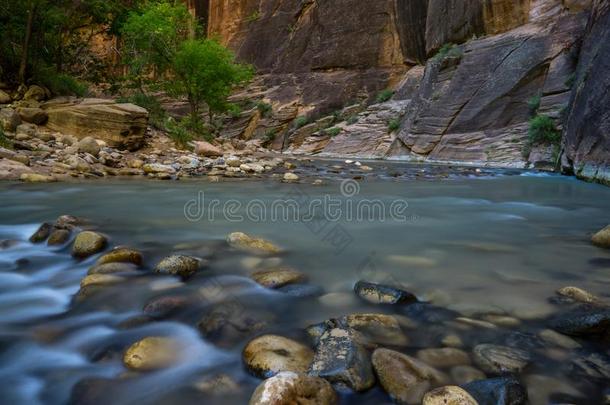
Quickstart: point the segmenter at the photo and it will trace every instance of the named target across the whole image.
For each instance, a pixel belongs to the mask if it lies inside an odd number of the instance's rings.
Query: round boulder
[[[53,246],[62,245],[68,241],[70,237],[70,231],[63,229],[54,229],[52,233],[50,235],[47,241],[48,246]]]
[[[291,284],[300,283],[306,281],[306,276],[298,271],[288,268],[275,268],[277,269],[263,270],[254,272],[251,277],[255,281],[259,284],[267,288],[274,289],[280,288],[286,285]]]
[[[228,235],[227,242],[234,248],[256,254],[275,254],[280,253],[281,249],[271,242],[260,238],[253,237],[241,232],[235,232]]]
[[[164,337],[147,337],[130,346],[125,353],[123,357],[123,362],[128,368],[138,371],[150,371],[165,368],[177,363],[179,359],[178,357],[180,346],[175,339]]]
[[[40,243],[44,242],[48,238],[52,231],[52,225],[48,223],[43,223],[37,230],[34,234],[31,235],[29,239],[31,243]]]
[[[173,275],[185,278],[189,277],[196,273],[200,265],[200,261],[194,257],[181,255],[172,255],[161,260],[155,267],[155,272],[160,274]]]
[[[530,360],[530,354],[523,350],[509,347],[490,344],[480,344],[474,348],[473,353],[475,363],[484,371],[492,374],[513,373],[519,373],[527,366]]]
[[[313,351],[300,343],[284,337],[275,335],[263,335],[249,342],[244,349],[242,355],[245,364],[249,371],[254,375],[261,378],[268,378],[281,372],[286,371],[299,372],[306,373],[314,357]]]
[[[104,236],[98,233],[90,231],[83,231],[78,234],[75,239],[72,249],[72,255],[75,257],[84,258],[95,254],[100,252],[106,247],[107,243],[107,238]]]
[[[423,398],[422,405],[478,405],[478,402],[467,392],[461,388],[456,386],[445,386],[433,390],[427,393]]]
[[[94,266],[89,269],[87,275],[97,274],[105,274],[124,273],[128,273],[136,270],[136,266],[130,263],[118,262],[111,262],[113,263],[108,263]]]
[[[333,405],[338,403],[337,395],[328,381],[321,378],[293,372],[282,372],[273,377],[266,380],[257,387],[249,402],[250,405],[290,405],[297,404],[320,405]]]
[[[130,263],[140,266],[143,260],[142,254],[138,251],[134,249],[126,247],[117,247],[100,257],[96,262],[96,265],[103,265],[103,264],[119,262]]]
[[[83,153],[88,153],[96,157],[99,155],[100,150],[100,146],[94,138],[90,137],[86,137],[82,139],[77,143],[77,148],[78,152]]]

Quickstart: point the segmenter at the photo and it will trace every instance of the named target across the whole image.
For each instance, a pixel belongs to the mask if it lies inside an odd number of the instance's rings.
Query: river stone
[[[70,237],[70,231],[69,231],[65,229],[54,229],[50,235],[48,239],[47,243],[49,246],[53,246],[62,245],[69,241]]]
[[[246,307],[237,301],[230,301],[230,302],[218,304],[208,313],[203,316],[198,323],[198,329],[205,338],[222,347],[230,347],[245,338],[261,331],[268,323],[268,317],[251,309]]]
[[[175,275],[180,277],[187,278],[196,273],[199,268],[200,264],[199,260],[193,257],[181,255],[172,255],[161,260],[155,267],[155,272],[161,274]]]
[[[300,373],[306,373],[312,362],[314,354],[311,349],[297,342],[281,336],[273,335],[263,335],[249,342],[244,349],[242,354],[243,360],[248,370],[254,375],[260,378],[268,378],[280,372],[289,371]]]
[[[183,309],[187,307],[190,301],[188,297],[180,296],[163,296],[154,298],[145,305],[143,309],[144,313],[155,318],[163,318],[168,316],[175,312]]]
[[[124,273],[128,273],[136,270],[136,266],[131,263],[117,262],[109,263],[99,265],[95,265],[91,267],[88,271],[87,275],[98,274],[105,274]]]
[[[524,386],[516,379],[512,377],[500,377],[496,378],[474,381],[461,387],[466,391],[477,401],[479,405],[526,405],[528,402],[527,392]]]
[[[129,346],[123,357],[123,362],[129,369],[137,371],[148,371],[160,369],[168,367],[178,362],[178,354],[180,347],[179,343],[175,339],[164,337],[147,337]]]
[[[292,372],[282,372],[273,377],[266,380],[257,387],[249,402],[250,405],[293,405],[297,404],[304,405],[333,405],[338,403],[337,395],[328,381],[321,378]]]
[[[15,132],[17,127],[22,123],[21,119],[18,113],[14,109],[10,108],[2,108],[0,111],[0,128],[5,131],[11,132]]]
[[[17,109],[17,112],[22,120],[22,121],[33,124],[38,125],[43,125],[48,121],[48,116],[46,112],[40,108],[32,108],[22,107]]]
[[[88,222],[84,219],[70,215],[63,215],[58,217],[54,225],[57,228],[62,229],[71,230],[78,226],[84,225]]]
[[[567,286],[559,289],[556,292],[558,295],[578,302],[587,303],[591,303],[598,302],[599,298],[587,291],[580,288],[571,286]]]
[[[80,287],[85,288],[89,286],[98,286],[114,284],[124,281],[124,278],[110,274],[92,274],[88,275],[81,280]]]
[[[98,233],[90,231],[83,231],[78,234],[75,239],[72,249],[72,255],[75,257],[84,258],[100,252],[106,247],[107,241],[106,237]]]
[[[363,344],[368,345],[380,345],[405,346],[410,342],[402,330],[399,321],[395,316],[382,314],[350,314],[339,319],[339,324],[357,331],[364,339]]]
[[[494,374],[509,373],[519,373],[527,366],[530,360],[530,356],[527,351],[509,347],[490,344],[480,344],[473,349],[473,354],[475,362],[483,371]]]
[[[299,180],[299,176],[291,172],[288,172],[284,174],[283,179],[284,181],[289,182],[295,182]]]
[[[199,391],[208,395],[217,396],[222,396],[234,394],[241,390],[240,384],[227,374],[219,374],[211,376],[206,376],[194,382],[192,386]]]
[[[263,270],[254,272],[250,277],[259,284],[267,288],[274,289],[280,288],[286,285],[304,282],[307,278],[304,274],[289,268],[276,268],[278,269]]]
[[[431,348],[427,349],[418,350],[416,357],[425,363],[431,366],[441,368],[447,368],[462,365],[467,365],[471,363],[468,353],[462,350],[454,348]]]
[[[571,361],[575,371],[581,373],[589,378],[601,381],[607,381],[610,377],[610,356],[603,353],[585,353],[581,350],[581,355],[577,356]]]
[[[143,165],[142,169],[145,173],[149,174],[153,174],[172,175],[176,173],[176,169],[170,165],[166,165],[157,163],[150,163]]]
[[[604,228],[595,234],[593,235],[591,240],[593,244],[600,247],[610,249],[610,225],[609,225]]]
[[[581,344],[569,337],[550,329],[544,329],[537,334],[545,343],[563,348],[570,350],[580,348]]]
[[[446,383],[447,378],[444,374],[416,359],[398,352],[383,348],[374,351],[372,358],[373,365],[381,385],[391,398],[397,402],[403,404],[419,404],[427,391],[434,386],[440,385]]]
[[[40,243],[44,242],[48,238],[52,231],[52,225],[48,223],[42,223],[35,233],[30,236],[29,241],[32,243]]]
[[[450,373],[452,380],[456,383],[460,385],[469,383],[473,381],[484,379],[486,378],[486,375],[481,371],[471,366],[458,366],[451,368]]]
[[[143,260],[142,255],[140,252],[134,249],[126,247],[117,247],[100,257],[96,262],[96,265],[101,265],[109,263],[120,262],[131,263],[140,266]]]
[[[37,173],[24,173],[20,175],[19,179],[24,182],[31,183],[47,183],[56,182],[57,180],[58,179],[51,175],[45,175]]]
[[[571,336],[596,337],[610,336],[610,310],[596,310],[590,311],[586,310],[584,311],[578,311],[560,315],[560,316],[552,321],[550,325],[552,329],[563,334]]]
[[[260,238],[253,237],[241,232],[235,232],[228,235],[227,242],[234,248],[256,254],[276,254],[280,252],[280,248],[271,242]]]
[[[466,391],[459,387],[455,386],[446,386],[437,388],[425,394],[421,405],[479,405],[477,401]]]
[[[375,379],[368,353],[364,347],[358,343],[359,339],[355,336],[356,332],[348,329],[334,328],[323,333],[319,340],[313,361],[308,374],[324,378],[334,384],[344,385],[356,391],[363,391],[369,389],[374,385]]]
[[[417,302],[417,298],[411,293],[401,289],[363,281],[358,281],[354,288],[355,293],[364,300],[374,304],[400,304]]]

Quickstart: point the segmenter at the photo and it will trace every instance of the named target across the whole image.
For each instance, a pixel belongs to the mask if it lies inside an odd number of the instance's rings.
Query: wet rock
[[[543,348],[544,344],[540,338],[535,334],[527,332],[513,331],[504,336],[504,344],[510,347],[528,351],[534,351]]]
[[[119,262],[130,263],[140,266],[142,264],[143,260],[142,254],[138,251],[134,249],[126,247],[117,247],[100,257],[96,262],[96,265],[103,265],[103,264]]]
[[[174,339],[165,337],[147,337],[130,346],[125,353],[123,357],[123,362],[126,367],[136,371],[150,371],[165,368],[177,363],[180,360],[178,354],[180,347],[179,343]]]
[[[539,332],[538,335],[543,341],[550,345],[556,346],[570,350],[580,348],[581,344],[569,337],[559,333],[550,329],[546,329]]]
[[[200,261],[193,257],[181,255],[172,255],[161,260],[155,267],[154,271],[157,273],[162,274],[179,276],[185,278],[191,277],[193,275],[197,272],[200,266]]]
[[[50,235],[48,239],[47,243],[49,246],[53,246],[62,245],[68,242],[70,238],[70,231],[69,231],[65,229],[54,229]]]
[[[289,284],[277,289],[279,291],[290,296],[302,298],[307,297],[316,297],[321,295],[325,292],[321,287],[313,285],[307,284]]]
[[[372,387],[376,383],[368,353],[364,347],[359,343],[354,331],[348,329],[334,328],[323,333],[319,340],[309,374],[323,378],[334,384],[344,385],[356,391],[363,391]]]
[[[106,237],[98,233],[90,231],[83,231],[78,234],[75,239],[72,249],[72,254],[74,257],[83,258],[93,255],[100,252],[106,247],[107,243]]]
[[[567,286],[560,289],[555,292],[560,296],[567,298],[577,302],[586,303],[591,303],[600,302],[599,298],[591,293],[580,288],[571,286]]]
[[[198,323],[198,329],[205,338],[222,347],[230,347],[247,337],[259,332],[264,329],[271,319],[265,314],[258,313],[252,309],[248,308],[236,301],[219,304],[212,308],[210,312],[204,315]]]
[[[54,225],[56,228],[70,230],[74,229],[76,227],[81,226],[87,224],[85,219],[69,215],[63,215],[58,217]]]
[[[358,281],[354,288],[355,293],[364,300],[374,304],[405,304],[417,302],[417,298],[411,293],[401,289],[383,285],[362,281]]]
[[[235,232],[228,235],[227,240],[229,245],[237,249],[256,254],[276,254],[280,252],[280,248],[271,242],[260,238],[253,237],[241,232]]]
[[[512,377],[500,377],[496,378],[474,381],[461,387],[467,392],[477,401],[479,405],[526,405],[528,402],[527,392],[524,386],[516,379]]]
[[[82,279],[80,285],[81,289],[85,288],[89,286],[102,286],[119,283],[125,280],[123,277],[116,276],[111,274],[91,274]]]
[[[591,310],[585,309],[563,314],[551,321],[550,327],[560,333],[571,336],[577,336],[597,338],[602,338],[610,336],[610,310],[603,309],[595,310]]]
[[[450,375],[453,381],[458,384],[461,385],[469,383],[473,381],[485,379],[486,375],[481,371],[471,366],[457,366],[450,369]]]
[[[589,378],[606,381],[610,378],[610,356],[602,353],[590,353],[582,352],[582,354],[573,359],[572,364],[575,371]]]
[[[455,319],[455,321],[469,328],[493,329],[495,329],[498,327],[496,325],[490,322],[484,321],[479,320],[466,317],[459,317]]]
[[[447,381],[447,377],[442,373],[416,359],[398,352],[386,349],[376,349],[372,356],[372,362],[376,373],[383,388],[394,401],[404,404],[420,404],[425,394],[434,386],[441,385]]]
[[[273,335],[263,335],[249,342],[244,349],[242,355],[243,360],[248,370],[254,375],[260,378],[268,378],[280,372],[289,371],[300,373],[306,373],[312,362],[314,354],[311,349],[297,342],[281,336]]]
[[[163,296],[154,298],[145,305],[143,309],[144,313],[155,318],[164,318],[171,315],[176,312],[186,308],[189,305],[190,301],[188,297],[180,296]]]
[[[593,244],[600,247],[610,249],[610,225],[609,225],[604,228],[595,234],[593,235],[591,240]]]
[[[427,393],[423,398],[422,405],[479,405],[477,401],[466,391],[459,387],[455,386],[447,386],[443,387],[437,388]]]
[[[295,182],[299,180],[300,179],[299,176],[291,172],[288,172],[284,174],[283,179],[284,181],[289,182]]]
[[[73,387],[68,404],[69,405],[98,405],[110,402],[111,393],[114,388],[115,391],[120,382],[120,381],[104,378],[99,378],[87,378],[80,381]]]
[[[351,314],[338,319],[340,325],[350,328],[358,332],[360,336],[364,338],[360,343],[370,346],[381,345],[402,346],[406,346],[409,341],[407,337],[403,332],[397,318],[391,315],[379,314]]]
[[[483,371],[494,374],[509,373],[519,373],[527,366],[530,360],[530,356],[528,352],[518,349],[509,347],[490,344],[480,344],[474,348],[473,353],[474,361]]]
[[[449,334],[445,336],[441,339],[441,343],[445,346],[457,348],[463,347],[464,345],[463,341],[462,340],[458,335],[454,334]]]
[[[423,349],[418,351],[416,357],[432,367],[445,368],[462,365],[467,365],[471,362],[468,353],[462,350],[454,348],[432,348],[428,349]]]
[[[124,273],[128,273],[132,272],[137,269],[136,266],[130,263],[115,262],[113,263],[108,263],[99,265],[95,265],[91,267],[88,271],[87,275],[98,274],[105,274]]]
[[[241,387],[237,381],[236,381],[230,376],[226,374],[220,374],[212,376],[207,376],[197,381],[192,386],[199,391],[208,395],[217,396],[221,396],[234,394],[240,391]]]
[[[417,302],[404,306],[400,307],[401,312],[406,316],[414,320],[434,324],[452,320],[459,316],[459,313],[449,309],[433,305],[423,302]]]
[[[47,240],[53,229],[51,224],[47,223],[43,223],[37,230],[35,233],[30,236],[29,241],[32,243],[41,243]]]
[[[266,380],[257,387],[249,402],[250,405],[290,405],[297,404],[320,405],[333,405],[338,403],[337,395],[328,381],[317,377],[289,372],[282,372],[273,377]]]
[[[290,284],[298,283],[306,281],[306,277],[304,274],[289,268],[279,268],[275,269],[257,271],[252,274],[251,278],[259,284],[267,288],[276,289],[284,286]]]

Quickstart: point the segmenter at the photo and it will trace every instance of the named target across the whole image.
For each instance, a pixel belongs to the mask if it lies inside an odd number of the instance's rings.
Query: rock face
[[[577,176],[589,180],[599,181],[610,185],[610,107],[610,77],[608,73],[610,69],[610,3],[603,0],[595,0],[583,45],[581,50],[569,109],[569,113],[564,132],[564,146],[568,162]]]
[[[117,104],[112,101],[97,99],[86,99],[78,101],[73,99],[66,99],[52,102],[41,105],[48,115],[47,126],[51,129],[66,134],[73,135],[80,139],[90,136],[103,140],[110,146],[121,149],[136,150],[143,146],[148,120],[148,112],[143,108],[130,104]]]

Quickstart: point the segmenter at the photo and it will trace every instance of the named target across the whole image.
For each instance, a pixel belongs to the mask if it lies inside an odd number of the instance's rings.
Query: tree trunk
[[[23,45],[22,54],[18,75],[19,83],[21,84],[25,84],[26,71],[29,58],[29,50],[33,28],[34,16],[36,12],[36,6],[33,0],[30,0],[29,4],[28,17],[26,28],[25,36]]]

